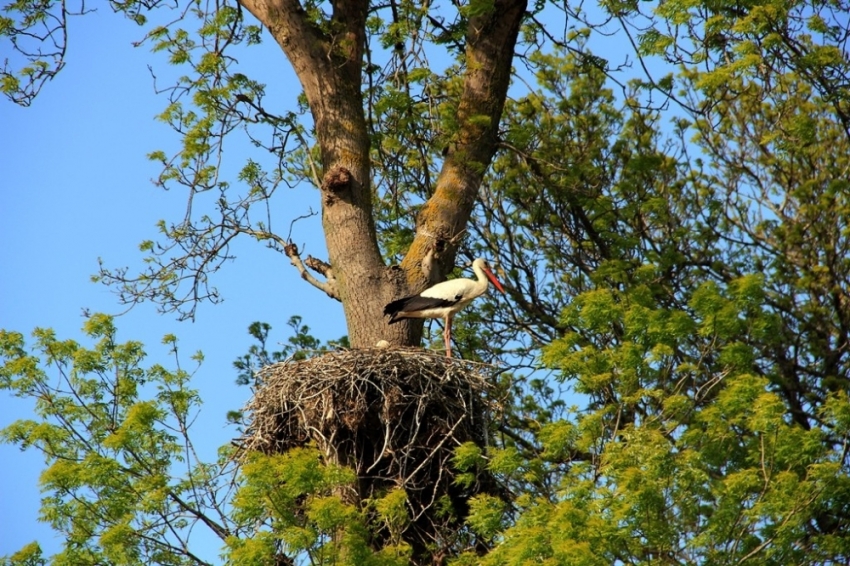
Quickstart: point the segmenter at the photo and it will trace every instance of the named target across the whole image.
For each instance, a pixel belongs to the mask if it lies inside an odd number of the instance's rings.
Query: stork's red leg
[[[446,354],[448,358],[452,358],[451,345],[451,327],[452,317],[447,315],[446,319],[446,323],[444,333],[444,338],[446,350]]]

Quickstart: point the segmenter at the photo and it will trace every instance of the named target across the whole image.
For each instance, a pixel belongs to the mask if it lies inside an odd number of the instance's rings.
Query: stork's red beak
[[[488,278],[500,292],[505,293],[504,289],[500,282],[496,279],[495,275],[488,269],[484,269],[485,273]]]

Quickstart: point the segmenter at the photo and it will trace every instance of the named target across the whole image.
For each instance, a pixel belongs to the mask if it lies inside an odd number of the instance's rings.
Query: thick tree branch
[[[496,150],[497,132],[510,80],[514,49],[527,4],[526,0],[502,0],[495,2],[492,11],[472,17],[468,22],[465,73],[462,92],[457,111],[457,129],[446,155],[434,195],[427,202],[419,217],[417,235],[409,252],[402,263],[411,289],[421,288],[428,282],[419,267],[426,254],[436,246],[445,246],[445,251],[437,259],[443,274],[452,268],[457,248],[456,236],[464,232],[472,211],[481,182]]]

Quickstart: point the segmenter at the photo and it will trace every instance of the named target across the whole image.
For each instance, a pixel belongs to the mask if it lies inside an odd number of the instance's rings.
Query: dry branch
[[[298,246],[290,241],[284,245],[284,251],[291,263],[299,272],[303,279],[315,287],[323,291],[330,297],[337,300],[341,300],[336,286],[336,281],[333,277],[329,264],[327,270],[322,273],[328,278],[324,283],[318,280],[308,272],[299,254]],[[308,256],[308,266],[315,269],[309,262],[310,260],[319,261]]]

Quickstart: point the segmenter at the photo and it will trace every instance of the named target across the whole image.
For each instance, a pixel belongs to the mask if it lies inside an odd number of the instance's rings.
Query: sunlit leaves
[[[550,557],[560,551],[555,536],[566,538],[571,549],[570,563],[583,563],[612,550],[602,561],[671,559],[722,562],[755,557],[777,565],[802,560],[800,541],[810,537],[809,558],[836,550],[834,534],[812,535],[812,521],[835,528],[832,509],[847,499],[844,493],[826,496],[826,486],[845,485],[846,469],[832,463],[845,457],[846,428],[837,442],[818,427],[801,426],[799,413],[792,418],[787,387],[796,387],[779,360],[774,360],[790,300],[778,289],[816,289],[825,271],[816,267],[817,245],[810,248],[811,263],[794,259],[794,267],[807,273],[792,283],[786,272],[745,270],[755,263],[747,254],[816,239],[797,225],[807,214],[805,202],[824,192],[792,188],[785,195],[800,195],[780,209],[772,207],[782,188],[754,193],[728,191],[743,204],[725,209],[741,226],[758,205],[767,217],[779,210],[788,232],[772,221],[763,224],[772,235],[757,237],[746,231],[745,244],[710,236],[726,197],[711,198],[711,189],[697,184],[694,198],[687,184],[675,179],[676,162],[645,149],[655,143],[651,115],[635,114],[631,138],[623,138],[612,154],[623,157],[623,180],[601,191],[614,195],[615,208],[605,210],[597,200],[583,205],[586,216],[602,210],[594,225],[584,224],[562,249],[574,253],[574,265],[584,270],[595,252],[603,256],[579,286],[577,276],[563,278],[575,290],[559,321],[565,332],[544,350],[544,362],[557,369],[574,388],[592,398],[587,409],[564,422],[545,426],[533,438],[552,449],[548,458],[572,463],[553,502],[537,501],[500,535],[505,539],[490,555],[494,563],[520,562],[529,556]],[[811,118],[798,115],[782,131],[772,130],[769,143],[788,143],[788,154],[801,152],[818,137]],[[684,258],[710,258],[716,254],[730,258],[724,267],[707,261],[710,271],[687,274]],[[545,140],[530,132],[513,138],[531,155],[541,156]],[[505,215],[527,231],[525,218],[540,222],[525,203]],[[555,508],[571,516],[570,529],[582,528],[577,538],[592,545],[575,544],[554,512]],[[641,194],[665,169],[673,174],[673,191],[660,184]],[[690,198],[705,199],[702,209],[677,217]],[[755,159],[771,157],[770,167],[786,173],[777,154],[754,152]],[[528,116],[547,108],[530,101],[516,111]],[[537,180],[550,181],[542,158],[532,171]],[[712,136],[712,152],[722,164],[723,141]],[[540,229],[537,245],[548,246],[551,235]],[[550,210],[558,195],[554,190],[544,199]],[[719,88],[732,75],[712,75]],[[635,202],[625,196],[636,188],[641,195]],[[826,229],[820,245],[833,246]],[[515,464],[515,473],[530,463],[524,460]],[[580,238],[598,238],[579,248]],[[787,255],[776,252],[776,262],[783,263]],[[508,462],[499,451],[493,451],[499,462]],[[510,199],[522,193],[502,192]],[[796,206],[801,218],[788,213]],[[747,249],[748,237],[758,244]],[[524,256],[510,252],[511,261]]]
[[[243,482],[234,499],[234,517],[242,523],[256,525],[247,540],[233,537],[228,540],[230,560],[242,564],[268,564],[278,552],[291,557],[306,555],[316,564],[406,564],[408,559],[402,545],[394,545],[377,554],[369,546],[368,513],[345,501],[345,495],[355,478],[350,470],[323,463],[319,453],[313,448],[295,448],[282,455],[253,455],[243,467]],[[392,530],[403,527],[406,515],[404,491],[394,491],[374,503],[381,517]]]
[[[3,66],[0,70],[0,91],[12,101],[23,106],[29,106],[45,84],[57,75],[65,65],[64,61],[67,44],[66,28],[68,16],[80,15],[64,3],[45,1],[20,0],[6,3],[0,9],[0,40],[9,45],[9,49],[5,50]]]
[[[35,542],[26,545],[18,551],[7,557],[0,558],[0,563],[4,566],[43,566],[47,564],[46,560],[43,556],[40,546]]]
[[[491,539],[503,528],[506,508],[505,502],[498,498],[485,494],[481,494],[474,497],[470,500],[470,512],[467,522],[472,529],[479,535],[487,539]]]
[[[455,453],[452,464],[460,473],[455,477],[455,482],[465,487],[473,485],[477,479],[479,471],[484,468],[485,464],[481,448],[472,442],[467,442],[455,448]]]
[[[200,402],[196,392],[188,388],[189,374],[183,369],[169,370],[162,366],[140,367],[145,355],[140,342],[117,342],[117,331],[111,317],[95,314],[88,318],[83,329],[91,348],[71,340],[60,341],[49,328],[33,331],[35,352],[30,354],[20,333],[0,332],[3,363],[0,373],[0,386],[15,395],[35,401],[36,419],[15,421],[1,432],[3,441],[43,452],[47,466],[39,479],[44,497],[40,517],[65,536],[65,546],[52,558],[55,563],[82,564],[104,562],[119,564],[162,563],[182,564],[192,556],[185,545],[194,524],[203,518],[203,523],[221,537],[223,529],[215,498],[228,460],[208,465],[199,462],[188,433]],[[175,357],[178,351],[175,336],[165,338]],[[180,477],[188,469],[189,478]],[[186,468],[174,469],[179,462]]]
[[[410,517],[408,509],[408,500],[406,492],[403,489],[397,488],[390,491],[382,497],[375,499],[373,503],[380,520],[389,532],[392,544],[395,545],[407,545],[403,541],[402,536],[403,532],[407,529],[410,524]]]

